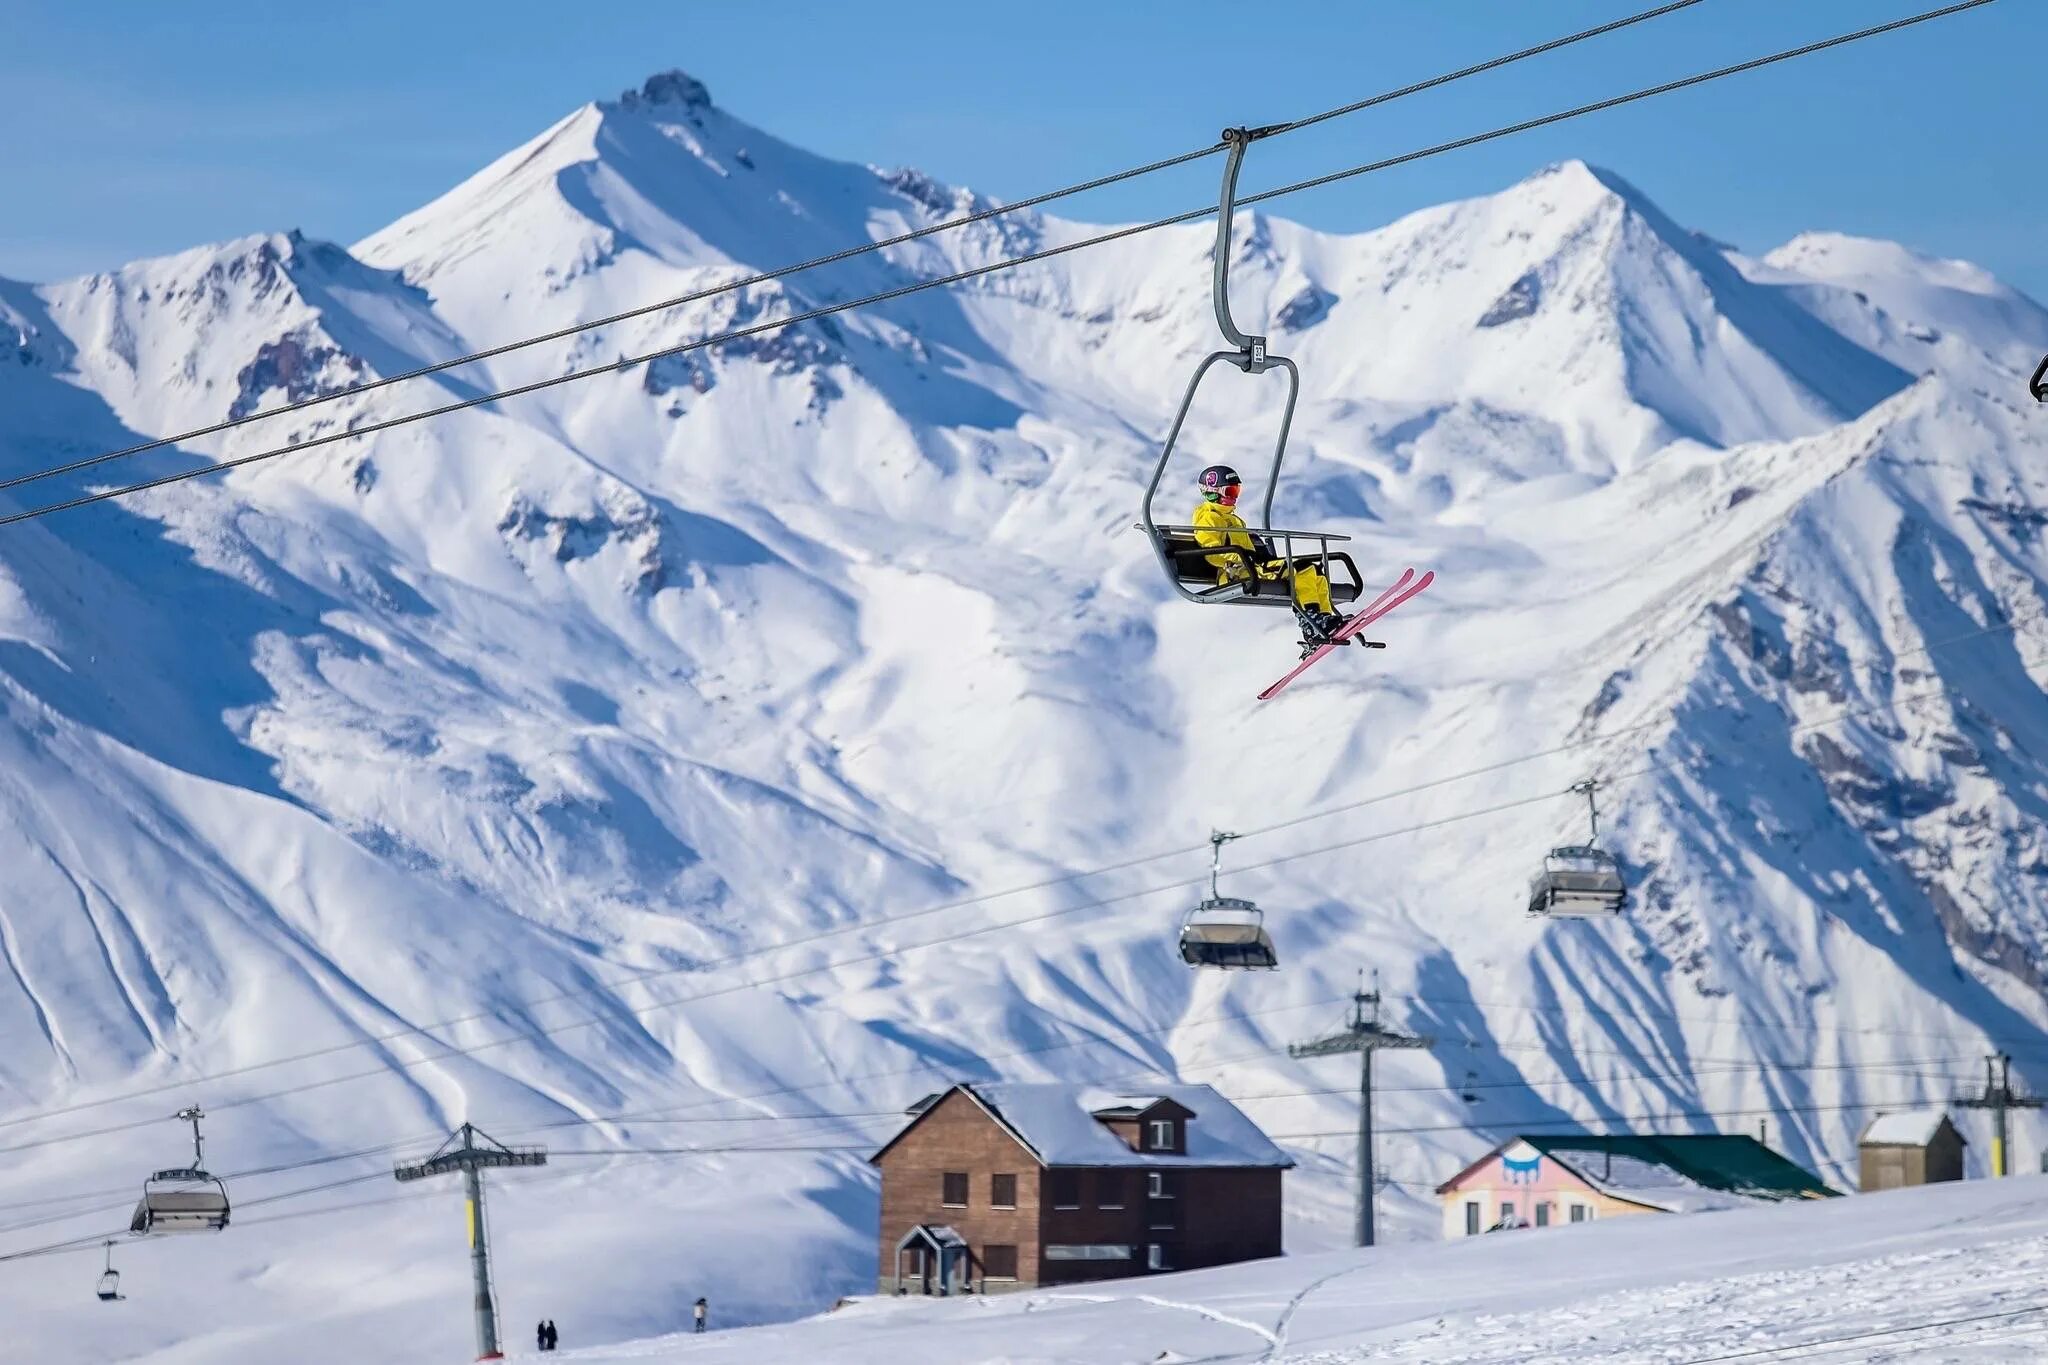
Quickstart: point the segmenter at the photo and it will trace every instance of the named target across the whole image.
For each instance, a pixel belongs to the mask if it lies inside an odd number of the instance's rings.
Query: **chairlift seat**
[[[120,1271],[108,1269],[99,1278],[96,1289],[96,1295],[99,1300],[105,1302],[112,1302],[120,1299],[119,1287]]]
[[[1266,538],[1274,553],[1265,555],[1234,545],[1208,546],[1197,541],[1193,527],[1161,526],[1155,528],[1155,543],[1162,559],[1171,564],[1176,582],[1205,602],[1233,602],[1282,607],[1292,607],[1291,583],[1285,573],[1262,579],[1256,571],[1259,566],[1287,556],[1289,536],[1294,540],[1292,557],[1300,566],[1324,568],[1328,541],[1344,537],[1321,533],[1291,532],[1275,534],[1254,528],[1252,534]],[[1363,595],[1363,583],[1355,562],[1347,552],[1327,553],[1328,578],[1333,603],[1352,603]],[[1241,567],[1247,572],[1244,578],[1220,582],[1223,571]],[[1211,562],[1212,555],[1223,562]]]
[[[229,1224],[230,1206],[224,1183],[207,1172],[196,1167],[158,1171],[149,1179],[131,1220],[130,1231],[136,1235],[220,1231]]]
[[[1278,968],[1276,948],[1263,925],[1263,915],[1254,902],[1235,897],[1214,897],[1203,901],[1183,922],[1179,944],[1180,955],[1189,966],[1233,970],[1270,970]]]
[[[1627,902],[1627,889],[1615,857],[1590,845],[1554,848],[1546,858],[1544,869],[1532,879],[1528,914],[1558,917],[1593,917],[1619,914]]]

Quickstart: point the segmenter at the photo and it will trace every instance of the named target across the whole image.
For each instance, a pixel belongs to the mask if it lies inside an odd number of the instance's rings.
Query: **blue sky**
[[[0,151],[0,275],[43,280],[250,232],[290,228],[349,243],[417,206],[575,107],[677,66],[703,79],[722,106],[790,141],[843,158],[905,166],[1009,198],[1208,142],[1225,123],[1280,121],[1648,6],[1651,0],[1323,0],[1286,5],[1049,0],[997,5],[923,0],[700,3],[377,0],[311,6],[235,0],[171,6],[152,0],[7,0],[0,7],[0,79],[10,117]],[[1619,170],[1682,221],[1756,251],[1809,227],[1858,232],[1976,261],[2048,300],[2048,81],[2048,3],[2000,0],[1982,11],[1286,201],[1274,210],[1331,230],[1363,229],[1429,203],[1500,188],[1550,161],[1575,156]],[[1935,0],[1707,0],[1686,12],[1503,72],[1260,146],[1245,181],[1252,188],[1360,162],[1932,6]],[[1178,210],[1214,194],[1207,164],[1068,203],[1067,216],[1107,222]]]

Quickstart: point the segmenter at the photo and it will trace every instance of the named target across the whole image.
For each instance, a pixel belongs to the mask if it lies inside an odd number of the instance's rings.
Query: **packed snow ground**
[[[1428,1365],[1688,1365],[1728,1361],[1931,1362],[2037,1362],[2048,1356],[2048,1177],[2021,1177],[1728,1213],[1636,1218],[1457,1241],[1305,1256],[1103,1286],[943,1302],[868,1300],[802,1323],[560,1352],[562,1364],[896,1365],[912,1360],[1009,1365],[1150,1365],[1191,1361],[1323,1365],[1405,1361]]]

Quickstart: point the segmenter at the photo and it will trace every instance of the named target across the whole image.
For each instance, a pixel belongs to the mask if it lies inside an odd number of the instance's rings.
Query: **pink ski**
[[[1354,614],[1331,640],[1310,653],[1285,675],[1258,695],[1260,700],[1271,699],[1296,678],[1355,634],[1426,590],[1434,580],[1434,571],[1429,571],[1416,578],[1412,568],[1404,571],[1398,580],[1364,608]]]

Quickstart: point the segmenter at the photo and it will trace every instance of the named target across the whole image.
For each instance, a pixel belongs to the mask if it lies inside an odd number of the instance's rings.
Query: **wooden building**
[[[1281,1254],[1282,1173],[1294,1164],[1240,1111],[1209,1086],[1176,1084],[1133,1095],[1068,1084],[962,1084],[918,1102],[907,1125],[871,1158],[882,1174],[879,1290],[888,1293],[997,1292],[1224,1264]]]
[[[1964,1179],[1964,1140],[1943,1108],[1930,1108],[1883,1114],[1872,1120],[1859,1139],[1860,1189],[1869,1192]]]
[[[1443,1236],[1453,1238],[1512,1228],[1538,1228],[1640,1214],[1704,1211],[1800,1198],[1829,1198],[1837,1193],[1805,1169],[1746,1135],[1644,1135],[1640,1136],[1525,1136],[1505,1142],[1436,1189],[1443,1202]]]

